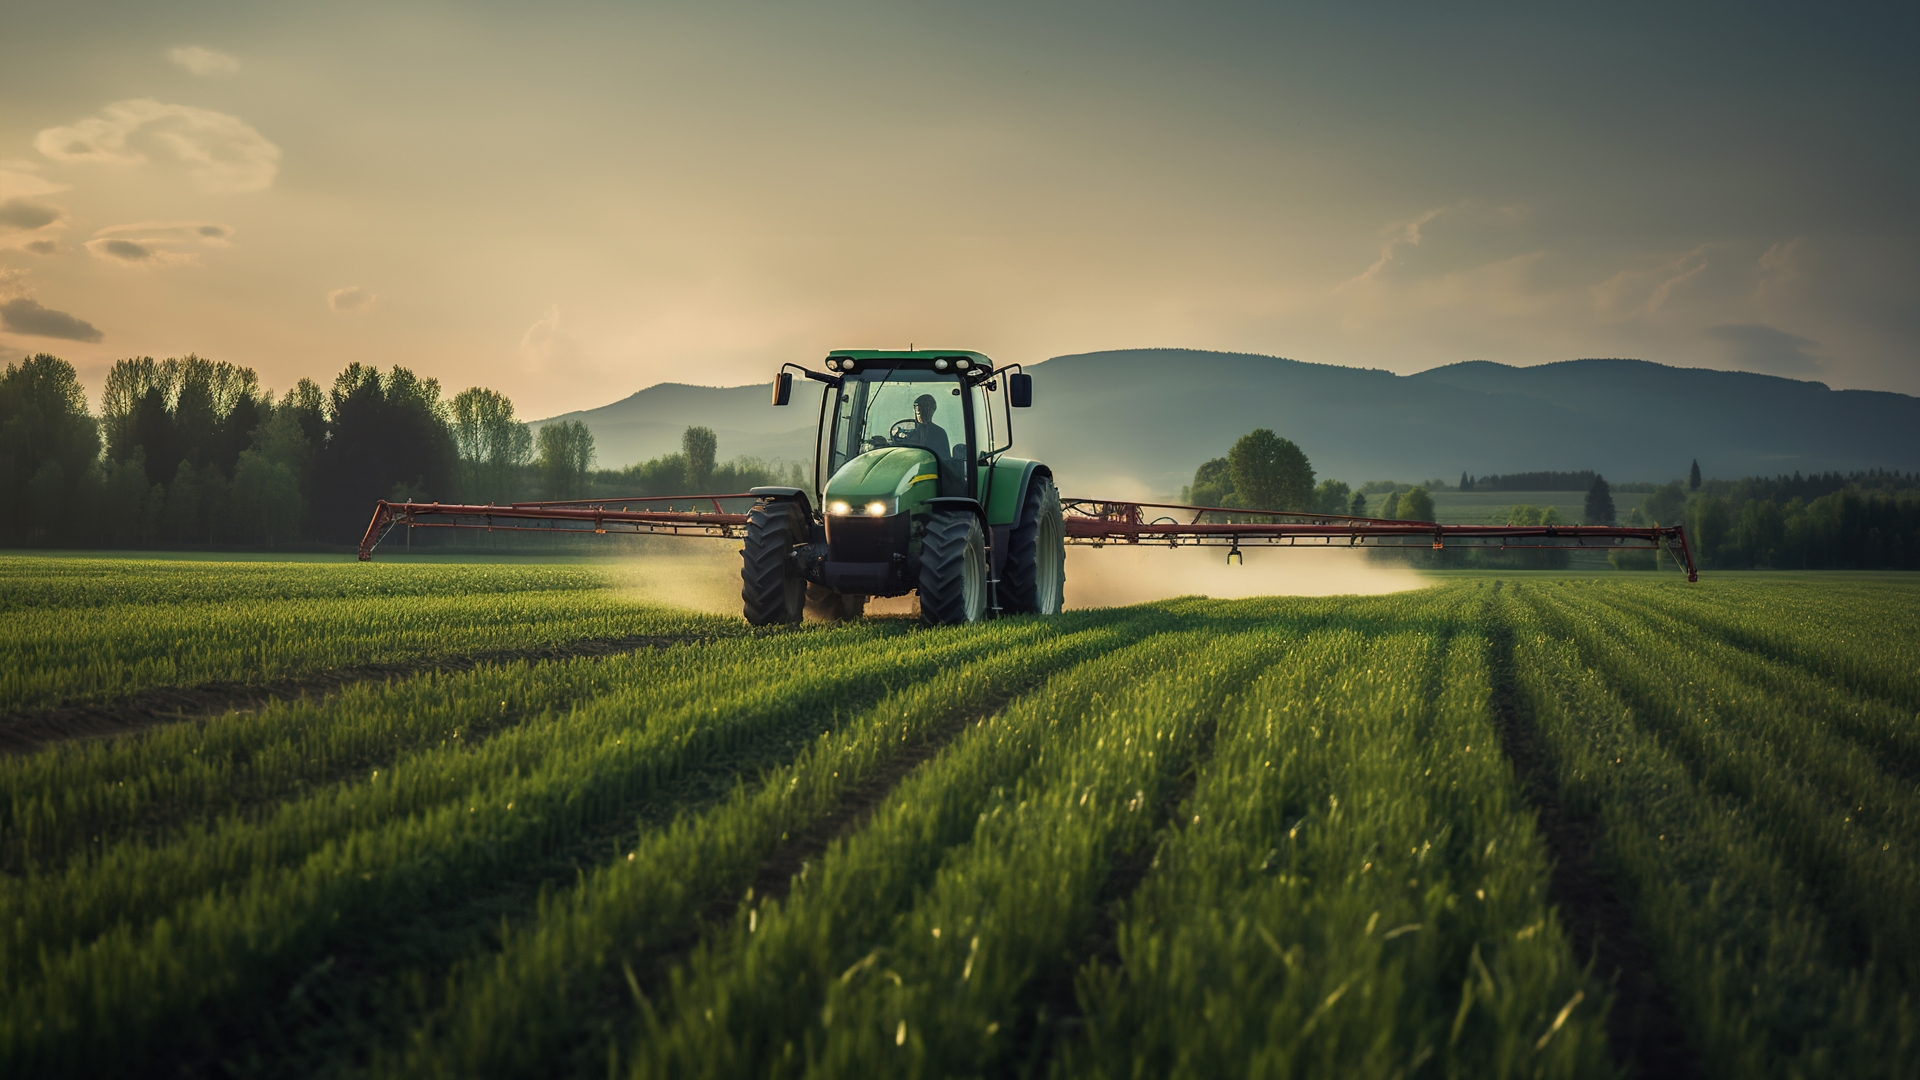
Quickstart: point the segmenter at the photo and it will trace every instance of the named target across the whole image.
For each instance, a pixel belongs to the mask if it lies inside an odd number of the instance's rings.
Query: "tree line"
[[[1683,480],[1613,484],[1596,471],[1530,472],[1475,478],[1463,473],[1459,490],[1585,491],[1580,521],[1566,524],[1684,525],[1696,563],[1707,569],[1920,569],[1920,474],[1882,470],[1754,477],[1733,481],[1704,478],[1696,459]],[[1317,479],[1306,455],[1296,444],[1265,428],[1239,438],[1225,456],[1203,462],[1181,494],[1181,502],[1199,506],[1278,510],[1405,520],[1435,521],[1434,501],[1427,485],[1408,486],[1392,481],[1367,481],[1356,490],[1339,481]],[[1383,553],[1381,557],[1406,558],[1432,565],[1566,568],[1570,558],[1564,551],[1484,552],[1461,548],[1439,552]],[[1551,525],[1564,523],[1557,508],[1520,505],[1504,508],[1494,520],[1511,525]],[[1621,552],[1611,562],[1622,568],[1653,568],[1651,554]],[[1620,517],[1613,496],[1615,490],[1648,494],[1645,500]]]
[[[1736,481],[1714,480],[1684,484],[1677,480],[1659,487],[1627,516],[1628,523],[1684,524],[1695,559],[1706,569],[1920,569],[1920,474],[1876,471],[1744,478]]]
[[[352,362],[325,388],[306,378],[278,397],[248,368],[198,357],[122,359],[109,371],[97,416],[91,412],[73,366],[58,357],[41,353],[9,366],[0,378],[0,497],[10,509],[0,520],[0,543],[85,546],[334,544],[357,542],[377,499],[479,503],[729,490],[790,480],[799,466],[775,467],[751,460],[717,463],[717,438],[709,428],[687,428],[681,452],[618,470],[596,468],[592,431],[579,420],[545,424],[536,433],[516,417],[511,400],[494,390],[475,386],[446,399],[439,383],[398,365],[387,370]]]

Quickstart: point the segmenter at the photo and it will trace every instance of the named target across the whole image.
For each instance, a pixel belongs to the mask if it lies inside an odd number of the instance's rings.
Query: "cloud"
[[[55,161],[133,167],[156,159],[182,166],[201,190],[213,193],[255,192],[271,186],[277,174],[281,150],[244,121],[230,115],[189,106],[168,104],[149,99],[135,99],[108,104],[99,115],[39,132],[33,143],[40,152]]]
[[[99,230],[84,246],[97,257],[130,265],[153,266],[198,264],[200,260],[193,250],[194,246],[230,247],[231,228],[217,223],[198,221],[149,221],[110,226]]]
[[[348,286],[330,291],[327,295],[328,308],[337,313],[361,311],[370,311],[377,305],[378,299],[377,295],[358,286]]]
[[[214,77],[230,75],[236,72],[240,65],[236,57],[200,46],[183,46],[170,49],[167,54],[169,60],[177,66],[197,76],[204,77]]]
[[[1791,376],[1818,373],[1824,365],[1822,360],[1807,351],[1818,343],[1796,335],[1760,324],[1728,324],[1713,327],[1705,331],[1706,336],[1722,343],[1727,348],[1730,358],[1739,368],[1770,374]]]
[[[50,239],[42,239],[28,242],[20,246],[25,250],[38,255],[53,255],[57,250],[57,243]]]
[[[1337,287],[1336,291],[1376,278],[1392,264],[1399,249],[1404,246],[1418,246],[1422,239],[1422,228],[1444,213],[1447,208],[1437,208],[1428,211],[1413,220],[1397,224],[1384,231],[1384,239],[1380,253],[1376,260],[1358,275]]]
[[[26,231],[36,230],[59,221],[63,215],[59,208],[26,198],[16,197],[0,202],[0,227]]]
[[[0,199],[46,195],[68,190],[68,186],[48,180],[36,174],[35,170],[39,168],[39,164],[21,161],[0,162]]]
[[[47,308],[30,298],[18,297],[0,304],[0,328],[19,334],[84,342],[100,342],[104,335],[92,325],[67,313]]]
[[[1593,288],[1594,302],[1601,313],[1622,317],[1648,317],[1658,314],[1680,288],[1700,276],[1710,264],[1706,253],[1711,245],[1702,245],[1684,253],[1666,257],[1652,267],[1620,271]]]
[[[87,246],[96,256],[128,262],[141,263],[153,261],[163,253],[135,241],[122,239],[96,239],[88,242]]]
[[[536,370],[551,376],[573,377],[585,374],[591,370],[584,351],[572,333],[563,328],[561,314],[557,304],[550,304],[542,318],[531,325],[523,335],[519,350]]]
[[[182,244],[191,242],[220,247],[229,247],[233,229],[221,223],[202,221],[145,221],[108,226],[96,231],[95,235],[101,237],[137,234],[144,244]]]

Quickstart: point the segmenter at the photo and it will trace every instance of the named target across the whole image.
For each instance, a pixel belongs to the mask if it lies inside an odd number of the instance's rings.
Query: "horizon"
[[[114,359],[195,354],[252,368],[276,391],[360,361],[508,394],[528,417],[593,409],[609,382],[748,384],[783,361],[847,341],[950,340],[1022,363],[1150,340],[1407,375],[1473,359],[1529,368],[1554,357],[1632,357],[1676,367],[1750,371],[1853,389],[1920,393],[1920,149],[1911,111],[1920,77],[1903,55],[1916,15],[1661,12],[1659,34],[1621,12],[1518,11],[1469,17],[1407,5],[1301,14],[1241,3],[899,10],[859,3],[749,12],[675,3],[634,11],[575,1],[539,10],[350,4],[316,12],[211,2],[163,11],[117,2],[18,5],[0,61],[0,345],[10,360],[45,351],[73,361],[94,401]]]
[[[1580,357],[1525,365],[1509,364],[1483,359],[1462,360],[1404,373],[1382,368],[1365,368],[1352,365],[1325,364],[1277,355],[1233,350],[1190,349],[1172,346],[1156,346],[1136,349],[1125,348],[1061,354],[1032,362],[1034,367],[1051,361],[1112,353],[1165,352],[1206,353],[1228,356],[1237,356],[1359,371],[1377,371],[1403,379],[1446,368],[1474,364],[1489,364],[1514,370],[1522,370],[1565,364],[1597,362],[1643,363],[1679,370],[1735,374],[1748,374],[1823,387],[1834,392],[1863,388],[1838,388],[1816,379],[1707,367],[1689,367],[1630,357]],[[692,383],[674,379],[662,379],[597,405],[585,406],[546,416],[527,418],[528,424],[541,424],[617,405],[650,390],[666,386],[676,386],[706,390],[737,390],[769,386],[770,378],[762,381],[724,384]],[[1920,396],[1893,391],[1866,390],[1875,393],[1892,393],[1907,397]]]

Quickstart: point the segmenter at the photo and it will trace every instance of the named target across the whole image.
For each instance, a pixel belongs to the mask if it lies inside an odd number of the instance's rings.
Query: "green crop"
[[[435,1076],[1231,1075],[1614,1076],[1635,1067],[1610,971],[1556,865],[1577,854],[1605,884],[1676,1024],[1710,1076],[1916,1076],[1920,1041],[1920,589],[1898,577],[1712,576],[1695,586],[1650,577],[1480,576],[1397,596],[1169,602],[929,631],[897,617],[769,632],[636,600],[618,571],[592,566],[425,566],[0,559],[0,723],[38,723],[67,709],[144,709],[136,732],[0,758],[0,1074],[119,1075],[165,1072]],[[166,721],[151,702],[227,701],[252,686],[258,703]],[[1524,785],[1506,754],[1516,739],[1533,748]],[[1536,810],[1572,825],[1543,839]]]

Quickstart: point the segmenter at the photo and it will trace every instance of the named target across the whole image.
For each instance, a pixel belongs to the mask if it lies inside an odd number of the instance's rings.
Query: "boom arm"
[[[1682,527],[1444,525],[1431,522],[1165,504],[1075,499],[1064,501],[1066,543],[1088,545],[1162,543],[1172,546],[1227,546],[1231,555],[1243,546],[1324,546],[1411,547],[1431,546],[1435,551],[1451,545],[1506,550],[1668,550],[1692,582],[1698,577]],[[1205,520],[1214,515],[1226,515],[1227,521]]]
[[[1664,550],[1670,552],[1692,582],[1698,579],[1683,527],[1445,525],[1429,522],[1092,499],[1063,499],[1065,542],[1080,545],[1141,544],[1230,547],[1229,558],[1244,546],[1471,547],[1504,550]],[[737,493],[479,505],[379,501],[359,549],[359,559],[368,560],[385,534],[394,527],[619,534],[657,534],[733,539],[743,538],[754,493]]]

